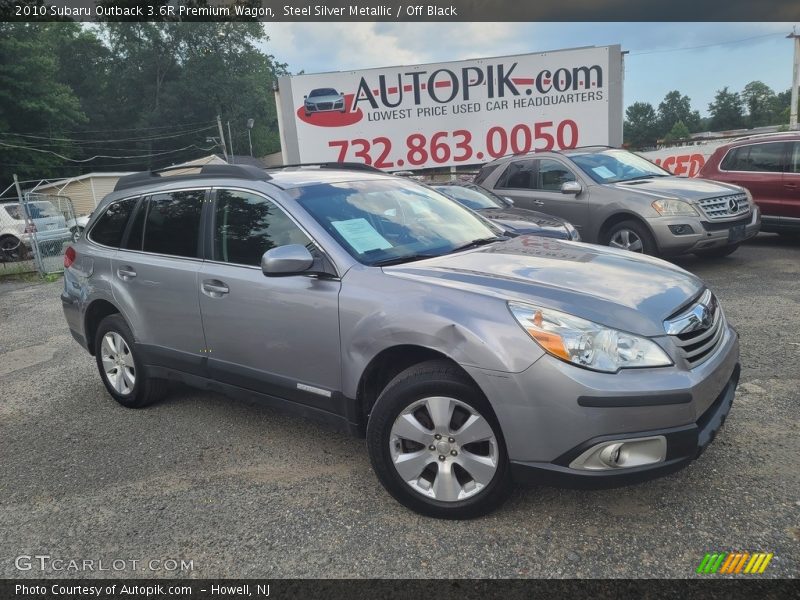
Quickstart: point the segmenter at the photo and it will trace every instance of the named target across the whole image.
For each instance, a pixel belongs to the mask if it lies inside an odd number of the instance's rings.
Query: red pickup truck
[[[749,190],[762,212],[761,230],[788,235],[800,235],[800,131],[743,138],[717,148],[700,170],[699,177],[743,186]]]

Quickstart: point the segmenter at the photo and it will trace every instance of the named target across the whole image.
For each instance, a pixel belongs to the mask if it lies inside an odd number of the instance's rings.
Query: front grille
[[[700,200],[699,204],[703,211],[710,220],[717,220],[740,216],[749,212],[750,206],[745,193],[736,194],[713,197]]]
[[[316,104],[318,110],[331,110],[333,106],[334,105],[330,102],[325,102],[327,103],[317,103],[317,106]]]
[[[723,312],[716,299],[710,291],[706,290],[700,299],[685,310],[665,321],[665,329],[672,338],[682,356],[692,368],[701,364],[711,356],[723,339],[725,327],[725,318]]]

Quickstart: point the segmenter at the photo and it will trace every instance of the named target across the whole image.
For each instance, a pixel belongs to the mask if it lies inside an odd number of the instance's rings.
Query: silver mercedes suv
[[[513,481],[583,486],[618,485],[672,472],[688,464],[711,442],[730,410],[740,371],[738,337],[712,292],[696,276],[659,259],[581,243],[532,236],[506,237],[489,221],[428,187],[363,167],[324,164],[266,171],[244,166],[207,166],[193,175],[168,170],[124,176],[95,211],[83,237],[66,251],[63,308],[72,336],[93,355],[108,393],[123,406],[140,408],[164,395],[170,379],[231,395],[251,397],[366,437],[369,455],[379,480],[398,501],[422,514],[462,519],[487,513],[505,498]]]
[[[603,146],[503,157],[484,166],[474,181],[500,195],[511,198],[517,207],[533,209],[566,219],[578,229],[582,240],[646,254],[668,256],[690,253],[710,257],[724,257],[735,251],[743,241],[756,235],[760,229],[761,213],[748,191],[740,186],[702,179],[677,177],[634,153]]]

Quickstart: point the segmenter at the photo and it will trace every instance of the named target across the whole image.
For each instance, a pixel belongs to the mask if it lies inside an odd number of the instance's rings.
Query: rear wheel
[[[730,245],[711,249],[698,251],[694,253],[697,257],[714,258],[720,258],[728,256],[737,250],[740,244],[732,244]]]
[[[133,335],[124,319],[118,314],[113,314],[104,318],[99,325],[95,337],[95,356],[99,372],[108,391],[116,401],[128,408],[138,408],[146,406],[163,397],[167,387],[166,381],[148,377],[136,353]]]
[[[488,403],[479,390],[455,366],[443,361],[430,361],[407,369],[394,378],[381,394],[372,411],[367,428],[367,443],[372,465],[380,481],[393,497],[408,508],[429,516],[456,519],[473,518],[490,512],[504,501],[511,489],[511,478],[506,451],[499,425]]]
[[[19,239],[12,235],[7,235],[0,238],[0,251],[4,260],[11,261],[21,260],[24,256],[26,254],[24,246]]]
[[[605,245],[615,248],[627,250],[633,252],[654,255],[657,253],[657,248],[654,238],[644,225],[634,220],[626,220],[612,226],[607,233],[604,241]]]

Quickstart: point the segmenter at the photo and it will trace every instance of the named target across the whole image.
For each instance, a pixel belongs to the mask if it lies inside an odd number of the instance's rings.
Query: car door
[[[301,244],[316,252],[320,252],[306,232],[271,199],[251,191],[232,189],[218,189],[214,191],[213,212],[209,217],[210,259],[202,266],[199,283],[200,305],[208,351],[209,375],[218,381],[339,413],[341,372],[338,303],[340,284],[339,279],[302,275],[266,277],[260,268],[262,253],[272,248],[289,244]]]
[[[732,148],[721,161],[719,169],[722,181],[739,185],[747,188],[767,219],[771,217],[776,221],[784,212],[784,200],[787,190],[784,186],[784,167],[788,142],[760,142]]]
[[[206,344],[203,335],[197,289],[198,275],[202,262],[201,216],[209,189],[190,189],[155,194],[140,201],[127,229],[121,246],[112,259],[113,294],[124,309],[146,364],[160,365],[201,376],[205,375],[204,360]]]
[[[794,229],[800,228],[800,141],[795,141],[791,143],[787,168],[783,175],[783,207],[781,219],[781,224]]]

